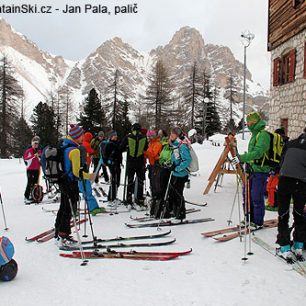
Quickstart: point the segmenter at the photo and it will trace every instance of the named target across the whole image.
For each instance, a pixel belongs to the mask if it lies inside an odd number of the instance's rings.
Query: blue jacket
[[[172,174],[173,176],[178,177],[183,177],[188,176],[189,173],[187,169],[189,166],[191,162],[191,157],[189,148],[187,144],[181,142],[180,139],[177,139],[173,142],[172,142],[171,146],[173,150],[172,157],[172,163],[176,166]]]
[[[67,138],[65,138],[62,144],[62,148],[64,148],[63,156],[64,158],[64,172],[67,173],[68,180],[71,181],[75,181],[79,179],[75,177],[72,172],[72,163],[70,159],[69,160],[69,155],[70,151],[76,148],[78,148],[78,145],[74,142],[71,140]]]

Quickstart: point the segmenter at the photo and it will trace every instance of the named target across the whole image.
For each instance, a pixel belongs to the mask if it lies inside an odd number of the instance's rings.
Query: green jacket
[[[249,128],[252,134],[251,138],[248,145],[248,152],[244,154],[240,155],[241,162],[245,162],[250,164],[254,172],[261,172],[268,173],[271,169],[271,167],[266,165],[263,166],[254,164],[254,161],[263,158],[264,153],[268,152],[270,145],[270,136],[265,130],[266,122],[261,120]],[[257,137],[258,132],[259,136]]]

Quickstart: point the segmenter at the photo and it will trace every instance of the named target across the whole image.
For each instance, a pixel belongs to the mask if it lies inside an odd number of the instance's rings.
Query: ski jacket
[[[93,153],[94,155],[95,153],[95,152],[92,148],[90,143],[93,137],[93,136],[90,132],[86,132],[84,135],[83,142],[84,143],[82,143],[86,150],[86,162],[88,166],[90,165]]]
[[[81,162],[81,156],[79,148],[79,144],[74,141],[71,137],[67,136],[63,141],[62,146],[63,148],[66,147],[63,152],[64,158],[64,171],[67,175],[68,181],[76,181],[80,178]],[[86,172],[82,172],[84,180],[85,179],[90,179],[90,175]]]
[[[122,141],[120,145],[120,151],[124,152],[123,151],[127,150],[127,161],[136,162],[144,162],[144,151],[146,151],[148,147],[146,136],[137,131],[133,131],[133,132],[126,136]]]
[[[262,165],[264,166],[254,164],[254,161],[263,158],[264,154],[269,152],[270,144],[270,136],[265,130],[266,123],[262,119],[253,125],[249,127],[250,132],[251,130],[252,135],[248,145],[248,152],[244,154],[240,155],[240,161],[246,163],[250,164],[253,171],[255,172],[270,173],[271,167],[267,165]]]
[[[175,167],[173,171],[172,175],[176,177],[183,177],[188,176],[189,173],[187,169],[189,166],[191,162],[191,157],[189,148],[188,143],[177,138],[175,141],[170,144],[170,149],[171,147],[173,151],[172,156],[172,162]]]
[[[161,141],[162,146],[162,150],[160,154],[159,160],[159,164],[163,167],[167,167],[171,166],[172,162],[172,153],[173,153],[171,148],[170,147],[169,142],[167,137],[163,137]]]
[[[105,156],[106,164],[110,166],[114,165],[118,166],[118,165],[122,164],[122,153],[119,149],[119,142],[117,141],[108,140],[110,141],[106,144],[104,152],[105,152]]]
[[[100,145],[102,141],[97,137],[93,138],[90,142],[91,147],[94,151],[94,152],[92,156],[94,158],[100,158]]]
[[[23,157],[26,165],[26,169],[29,170],[39,170],[40,168],[40,161],[39,157],[41,154],[41,150],[39,149],[35,149],[34,151],[33,147],[29,147],[31,148],[27,149]],[[36,154],[38,155],[35,155]]]
[[[158,159],[159,161],[161,151],[162,149],[162,145],[159,138],[155,138],[157,139],[152,139],[149,143],[148,148],[145,152],[144,155],[148,160],[150,165],[153,166]]]
[[[283,158],[281,163],[280,176],[284,176],[298,179],[306,183],[306,134],[302,134],[299,138],[294,140],[290,141],[285,145]]]

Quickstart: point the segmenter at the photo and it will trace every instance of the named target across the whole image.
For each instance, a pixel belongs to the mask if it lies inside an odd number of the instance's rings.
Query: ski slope
[[[15,245],[16,253],[14,257],[20,267],[15,281],[0,284],[0,306],[58,305],[65,306],[71,305],[144,306],[157,305],[161,306],[218,305],[305,305],[306,295],[305,290],[306,280],[286,265],[258,246],[252,245],[253,254],[246,263],[242,261],[244,245],[238,238],[228,242],[220,243],[210,238],[203,238],[200,233],[227,226],[236,188],[235,175],[225,175],[222,185],[214,194],[213,187],[207,196],[201,195],[207,183],[207,179],[223,149],[223,135],[215,136],[220,142],[222,146],[212,146],[210,142],[206,142],[202,145],[194,145],[200,161],[199,175],[191,177],[191,189],[185,189],[185,199],[196,202],[208,201],[208,206],[187,218],[213,217],[216,221],[197,224],[172,227],[171,237],[177,239],[175,244],[167,246],[150,248],[137,248],[146,251],[171,251],[193,249],[192,254],[170,261],[158,262],[111,259],[92,259],[86,267],[79,266],[82,261],[60,257],[57,246],[51,241],[42,244],[25,242],[25,238],[42,232],[53,226],[55,218],[53,214],[42,211],[42,205],[27,206],[23,204],[23,194],[26,182],[25,165],[17,159],[0,160],[0,183],[9,231],[4,231],[2,214],[0,214],[0,235],[7,235]],[[94,233],[100,238],[109,238],[117,236],[142,235],[149,233],[156,233],[156,229],[129,229],[125,227],[124,222],[131,222],[130,215],[141,216],[145,213],[134,211],[111,216],[106,214],[93,217]],[[256,232],[257,236],[270,243],[276,240],[276,228]],[[243,152],[247,146],[247,141],[243,141],[238,137],[239,150]],[[236,205],[232,219],[234,224],[238,223],[238,205]],[[277,217],[275,212],[266,212],[266,219]],[[57,204],[43,205],[47,208],[57,208]],[[118,191],[121,198],[123,187]],[[89,226],[86,233],[91,236]],[[161,231],[167,231],[170,227],[165,227]],[[85,227],[81,226],[81,235]]]

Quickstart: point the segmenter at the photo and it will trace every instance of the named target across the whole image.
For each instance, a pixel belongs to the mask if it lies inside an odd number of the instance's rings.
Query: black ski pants
[[[305,242],[305,222],[303,213],[306,202],[306,183],[301,181],[297,179],[286,177],[280,177],[278,188],[278,222],[278,228],[277,243],[282,246],[290,244],[290,231],[288,223],[289,223],[289,210],[291,198],[293,199],[293,206],[294,228],[294,232],[293,237],[296,242]]]
[[[61,200],[55,223],[55,236],[59,235],[61,237],[68,237],[71,233],[70,221],[72,215],[70,202],[75,213],[77,210],[77,204],[79,200],[79,190],[77,181],[73,181],[71,182],[67,182],[60,186],[61,194]]]
[[[131,203],[132,197],[133,192],[134,194],[134,180],[135,174],[136,174],[138,185],[137,183],[136,189],[135,200],[139,199],[137,200],[143,199],[143,194],[145,175],[145,167],[144,160],[139,160],[135,161],[128,161],[127,164],[127,174],[128,178],[127,195],[127,201]]]
[[[29,199],[34,185],[38,183],[39,174],[39,170],[27,170],[27,184],[26,189],[24,195],[26,199]]]
[[[120,185],[120,180],[121,172],[120,163],[119,165],[115,164],[116,165],[112,165],[108,166],[110,171],[111,179],[111,184],[109,189],[108,198],[109,201],[113,201],[116,199],[117,195],[117,191]]]
[[[177,220],[178,219],[182,220],[186,218],[186,213],[185,202],[183,194],[183,192],[185,184],[188,180],[188,176],[181,177],[177,177],[173,176],[172,175],[170,183],[169,196],[169,210],[173,209],[174,216]]]

